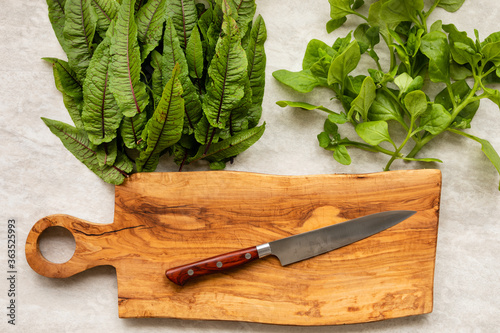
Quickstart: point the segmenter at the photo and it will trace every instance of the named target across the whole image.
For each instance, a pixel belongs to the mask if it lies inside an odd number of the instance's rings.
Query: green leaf
[[[134,6],[135,0],[123,0],[116,20],[111,23],[107,33],[110,39],[110,53],[112,61],[110,68],[110,88],[123,114],[128,117],[132,117],[144,110],[149,101],[149,97],[146,91],[146,85],[140,81],[141,64],[140,51],[137,39],[137,28],[134,17]]]
[[[248,29],[253,20],[256,11],[256,7],[255,0],[233,0],[236,6],[236,12],[237,16],[235,19],[238,27],[240,31],[240,37],[243,38],[247,32]],[[232,0],[227,0],[230,1]]]
[[[195,79],[201,79],[203,74],[204,64],[203,51],[203,47],[199,31],[196,26],[192,31],[191,36],[189,40],[187,45],[185,54],[187,63],[189,70],[189,76]]]
[[[438,4],[438,6],[443,8],[444,9],[449,12],[454,12],[458,10],[463,4],[465,0],[440,0]]]
[[[158,51],[154,50],[151,53],[151,59],[150,63],[153,68],[153,71],[151,81],[152,88],[155,104],[156,106],[159,102],[164,89],[163,78],[163,56]]]
[[[387,141],[393,143],[393,142],[389,134],[388,127],[388,123],[384,121],[371,121],[369,122],[365,122],[357,124],[355,129],[357,134],[361,137],[360,138],[369,144],[373,146],[377,146],[382,142]]]
[[[352,7],[353,10],[355,10],[359,8],[365,4],[364,0],[356,0],[352,1],[352,0],[350,1],[353,2]]]
[[[366,23],[358,26],[354,32],[354,36],[360,45],[361,53],[364,53],[367,49],[371,49],[380,42],[379,27],[371,27]]]
[[[102,38],[104,38],[111,22],[116,18],[120,5],[117,1],[113,0],[91,0],[92,5],[95,9],[97,20],[97,25],[96,30]]]
[[[337,52],[331,47],[325,43],[317,39],[313,39],[308,43],[303,60],[302,65],[303,70],[307,70],[311,68],[314,64],[321,60],[325,55],[330,55],[330,60],[336,56]]]
[[[196,25],[198,17],[196,6],[194,0],[167,0],[166,6],[167,12],[168,17],[172,19],[181,46],[184,50],[186,47],[192,31]]]
[[[354,12],[351,8],[351,1],[349,0],[329,0],[330,6],[330,15],[331,19],[335,20],[340,19],[350,14],[354,13]]]
[[[399,89],[400,91],[400,96],[403,94],[405,94],[413,81],[413,79],[410,75],[405,72],[404,72],[398,76],[394,79],[394,82]]]
[[[338,125],[334,120],[333,122],[330,118],[326,118],[324,124],[324,131],[328,134],[334,136],[337,134],[338,134]]]
[[[201,119],[196,123],[194,130],[194,135],[197,142],[204,145],[209,143],[210,141],[215,142],[219,141],[220,129],[211,126],[208,120],[204,114]]]
[[[80,130],[84,127],[81,117],[83,102],[83,95],[82,86],[76,75],[67,62],[56,58],[42,58],[52,64],[55,83],[56,88],[63,94],[63,101],[75,126]]]
[[[500,174],[500,157],[494,148],[489,141],[477,137],[457,130],[450,130],[451,132],[464,136],[473,140],[480,143],[481,144],[483,153],[486,155],[496,169],[499,174]],[[500,191],[500,186],[499,189]]]
[[[327,22],[326,27],[327,33],[330,33],[334,31],[340,27],[347,21],[347,17],[341,17],[343,18],[336,19],[332,19]]]
[[[54,32],[63,50],[66,52],[66,42],[64,38],[63,32],[65,23],[65,8],[64,10],[66,0],[46,0],[48,7],[48,15]]]
[[[420,90],[416,90],[411,92],[406,95],[404,99],[404,103],[406,107],[413,119],[415,119],[426,111],[428,106],[427,103],[427,97],[424,92]]]
[[[189,162],[201,159],[207,160],[211,162],[219,161],[236,156],[247,149],[257,141],[258,141],[265,131],[265,122],[263,125],[237,133],[237,134],[229,138],[219,142],[211,144],[209,149],[205,153],[206,146],[200,147],[197,155],[189,160]]]
[[[85,129],[90,140],[93,144],[98,145],[104,142],[109,142],[115,138],[117,134],[117,130],[121,122],[123,116],[114,98],[109,89],[109,67],[111,58],[109,54],[109,39],[105,38],[101,43],[96,50],[89,66],[83,89],[83,97],[84,103],[82,115],[82,119]]]
[[[143,143],[141,138],[141,134],[146,124],[147,120],[147,114],[144,112],[136,115],[132,117],[124,117],[121,125],[119,129],[123,141],[126,147],[130,149],[137,149],[141,150],[143,147]]]
[[[382,15],[384,11],[383,6],[387,1],[377,1],[371,5],[369,9],[368,22],[372,27],[378,27],[381,35],[385,41],[388,45],[392,44],[392,40],[390,39],[390,35],[389,31],[395,29],[399,22],[394,22],[390,23],[383,19]]]
[[[484,90],[487,95],[488,100],[489,99],[500,107],[500,91],[499,91],[496,89],[489,88],[485,87]]]
[[[429,32],[440,31],[442,30],[442,20],[438,20],[434,22],[429,29]]]
[[[182,85],[184,91],[183,95],[185,106],[185,119],[184,123],[185,129],[185,133],[191,133],[194,131],[196,124],[202,117],[202,104],[198,93],[189,76],[189,70],[187,61],[184,52],[181,47],[172,19],[167,19],[163,42],[164,46],[163,53],[162,69],[163,79],[163,85],[165,85],[170,79],[174,68],[177,63],[180,65],[180,70],[179,79]]]
[[[423,0],[389,0],[382,5],[381,18],[385,20],[389,24],[398,24],[401,22],[407,21],[418,22],[417,13],[424,9],[424,4]]]
[[[468,68],[466,66],[457,64],[455,61],[452,61],[450,65],[450,76],[453,80],[457,81],[461,81],[473,76],[473,75],[472,71]]]
[[[142,6],[136,16],[137,30],[137,38],[140,43],[141,53],[141,59],[142,63],[146,59],[150,52],[157,47],[162,37],[164,23],[166,18],[165,14],[166,0],[151,0]]]
[[[89,63],[93,53],[93,41],[97,23],[97,18],[94,9],[91,5],[89,0],[67,0],[65,6],[65,22],[63,32],[69,64],[76,73],[80,81],[84,80]]]
[[[383,91],[379,90],[376,95],[376,97],[370,109],[368,116],[369,119],[374,121],[381,120],[387,121],[391,120],[395,120],[402,124],[404,123],[403,118],[401,114],[398,102],[393,99],[390,95]]]
[[[458,31],[456,27],[452,24],[442,26],[443,30],[447,32],[450,45],[450,50],[454,60],[461,65],[468,63],[474,65],[477,63],[474,58],[475,50],[476,46],[473,40],[468,37],[466,32],[462,32]]]
[[[236,107],[245,94],[245,79],[248,80],[248,75],[247,68],[248,62],[245,51],[241,46],[238,29],[236,23],[232,17],[226,15],[222,29],[224,33],[220,38],[216,46],[216,53],[212,60],[208,69],[208,73],[210,80],[207,86],[206,94],[202,105],[204,113],[212,126],[220,128],[224,128],[230,115],[232,109]]]
[[[312,74],[311,70],[304,70],[297,72],[293,72],[286,70],[277,70],[272,73],[273,77],[280,82],[300,93],[307,93],[311,91],[316,87],[321,86],[321,83],[316,76]]]
[[[344,112],[339,114],[337,113],[332,113],[330,114],[329,114],[327,119],[331,122],[337,124],[343,124],[347,122],[347,117]]]
[[[266,52],[265,51],[264,44],[267,38],[267,31],[264,20],[261,15],[258,15],[252,27],[249,41],[246,52],[248,63],[248,73],[252,95],[252,104],[248,111],[249,128],[255,127],[259,122],[262,112],[262,104],[264,96],[265,86]]]
[[[343,52],[350,46],[352,38],[352,32],[350,32],[345,36],[347,37],[340,38],[342,37],[337,38],[332,46],[333,50],[337,53],[334,55],[340,54]]]
[[[450,123],[452,119],[450,114],[441,104],[437,104],[433,103],[431,108],[430,108],[421,116],[419,128],[423,130],[427,131],[434,135],[437,135],[446,130]]]
[[[408,161],[426,162],[437,163],[443,163],[443,161],[439,159],[433,158],[415,158],[401,157],[401,159]]]
[[[118,155],[118,152],[117,141],[115,140],[112,141],[106,144],[106,142],[98,146],[95,146],[95,150],[97,155],[97,159],[100,166],[104,166],[107,165],[112,166],[115,162]]]
[[[174,69],[170,80],[166,85],[163,92],[161,100],[156,109],[152,117],[147,123],[142,135],[142,139],[146,142],[147,146],[146,150],[142,151],[139,157],[136,161],[138,171],[154,171],[157,166],[161,152],[176,143],[180,138],[182,134],[184,114],[184,102],[182,98],[182,86],[179,79],[180,68],[178,64]]]
[[[368,121],[368,113],[372,104],[376,97],[376,87],[374,82],[372,78],[368,75],[363,81],[359,95],[355,98],[351,104],[351,108],[348,114],[348,119],[351,119],[354,112],[359,113],[364,121]]]
[[[210,63],[215,53],[215,48],[221,34],[222,23],[223,19],[223,15],[221,15],[221,9],[219,3],[216,2],[213,11],[209,8],[200,18],[200,22],[199,26],[204,28],[208,24],[208,28],[205,33],[201,30],[204,37],[203,39],[204,41],[206,53],[206,62]]]
[[[74,127],[59,121],[42,118],[42,119],[49,128],[61,141],[66,148],[79,160],[97,175],[105,181],[112,184],[118,185],[122,183],[123,181],[133,169],[133,163],[123,154],[119,154],[112,166],[106,165],[100,165],[97,155],[96,149],[89,140],[85,132]]]
[[[319,146],[326,149],[327,148],[329,147],[331,140],[328,132],[322,132],[321,133],[317,135],[318,143],[319,141]]]
[[[354,77],[350,75],[349,74],[345,82],[344,91],[344,95],[351,97],[353,99],[357,97],[360,93],[361,91],[362,85],[367,76],[363,75],[359,75]]]
[[[429,58],[429,67],[428,71],[431,81],[436,82],[441,82],[450,83],[450,51],[448,41],[446,35],[438,30],[427,34],[422,39],[420,48],[421,52]]]
[[[357,41],[352,41],[349,45],[341,54],[332,61],[328,74],[328,84],[331,85],[337,83],[343,85],[346,78],[348,74],[354,70],[357,66],[360,60],[361,55],[359,46]]]
[[[333,156],[336,161],[343,165],[350,165],[351,163],[351,158],[346,147],[343,145],[338,145],[333,151]]]
[[[318,106],[303,102],[285,101],[277,101],[276,104],[282,107],[290,106],[291,107],[296,108],[300,108],[308,111],[317,109],[320,110],[324,111],[328,113],[333,113],[335,112],[323,106]]]
[[[481,51],[484,57],[484,63],[491,61],[496,67],[500,66],[500,41],[496,41],[498,42],[493,42],[485,44],[482,48]]]
[[[415,57],[420,49],[421,44],[422,40],[422,35],[426,32],[422,29],[411,29],[407,39],[406,46],[408,53],[411,57]]]

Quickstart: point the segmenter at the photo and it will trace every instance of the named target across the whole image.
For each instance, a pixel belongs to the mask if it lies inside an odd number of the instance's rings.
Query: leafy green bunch
[[[52,64],[56,86],[62,93],[64,103],[73,121],[74,126],[59,121],[42,118],[53,133],[58,136],[69,151],[102,179],[113,184],[120,184],[132,171],[147,172],[156,170],[161,155],[169,153],[180,167],[198,160],[208,160],[212,169],[221,169],[237,155],[251,146],[262,136],[266,125],[257,126],[261,117],[264,86],[266,26],[261,16],[257,16],[254,23],[256,9],[255,0],[213,0],[202,3],[190,0],[47,0],[52,27],[68,59],[44,58]]]
[[[409,161],[442,162],[438,159],[416,157],[423,147],[444,132],[449,132],[480,142],[482,150],[500,174],[500,157],[488,141],[466,133],[462,130],[469,128],[482,99],[489,99],[500,106],[500,93],[490,85],[500,81],[500,32],[494,33],[480,42],[479,33],[475,30],[475,40],[470,38],[453,24],[444,24],[439,20],[429,25],[428,18],[438,6],[449,12],[456,12],[465,0],[436,0],[426,10],[423,0],[384,0],[376,1],[370,5],[367,17],[358,11],[365,3],[361,0],[329,0],[331,8],[331,20],[326,24],[327,31],[331,32],[343,25],[349,15],[356,15],[364,21],[344,38],[338,38],[332,46],[313,38],[307,47],[300,72],[278,70],[272,74],[277,80],[299,92],[306,93],[317,87],[330,88],[344,109],[339,114],[324,107],[301,102],[279,101],[277,105],[297,107],[307,110],[321,110],[328,114],[323,131],[318,136],[320,146],[333,152],[334,159],[344,165],[352,163],[347,147],[385,154],[390,157],[384,169],[388,170],[397,158]],[[358,66],[363,55],[372,58],[375,67],[367,69],[366,75],[350,75]],[[345,124],[351,124],[362,141],[344,138],[338,129]],[[379,55],[382,49],[388,50],[387,65],[383,67]],[[433,101],[425,91],[438,92]],[[393,139],[394,133],[405,133],[399,140]],[[381,39],[385,42],[387,49],[379,46]]]

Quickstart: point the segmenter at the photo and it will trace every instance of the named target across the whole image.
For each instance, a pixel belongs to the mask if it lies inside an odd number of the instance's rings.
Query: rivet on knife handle
[[[255,260],[271,253],[265,249],[269,247],[268,243],[257,247],[254,246],[246,249],[239,250],[216,256],[196,262],[169,269],[166,272],[167,278],[174,283],[181,286],[185,284],[189,279],[223,271],[232,268],[240,266]]]

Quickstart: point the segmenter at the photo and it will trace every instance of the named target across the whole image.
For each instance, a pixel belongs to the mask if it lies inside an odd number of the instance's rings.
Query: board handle
[[[26,258],[31,268],[39,274],[47,277],[56,278],[65,278],[73,275],[93,267],[104,265],[110,265],[109,260],[103,258],[103,254],[99,253],[103,248],[110,248],[110,246],[105,246],[108,242],[106,234],[112,232],[113,227],[109,224],[99,224],[88,222],[68,215],[59,214],[47,216],[35,223],[28,235],[25,248]],[[70,231],[75,240],[76,245],[74,254],[66,263],[54,263],[46,259],[42,254],[39,247],[39,237],[45,230],[52,227],[62,227]]]
[[[240,266],[253,261],[259,258],[259,253],[256,246],[247,248],[216,256],[192,263],[172,268],[166,271],[166,275],[169,280],[178,285],[183,286],[189,279],[223,271]]]

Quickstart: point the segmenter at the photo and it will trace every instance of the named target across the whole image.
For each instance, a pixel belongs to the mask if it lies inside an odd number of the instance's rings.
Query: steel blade
[[[371,236],[389,228],[401,222],[416,213],[415,211],[400,210],[396,211],[388,211],[369,215],[336,224],[285,238],[275,241],[269,243],[271,254],[277,256],[283,266],[316,256],[350,244]]]

